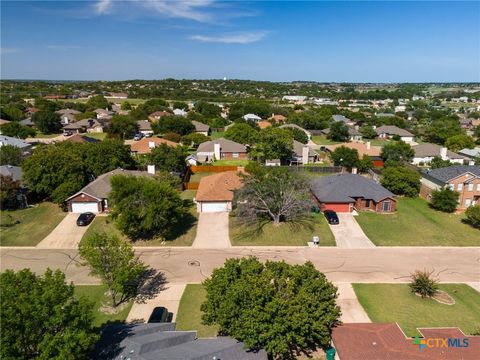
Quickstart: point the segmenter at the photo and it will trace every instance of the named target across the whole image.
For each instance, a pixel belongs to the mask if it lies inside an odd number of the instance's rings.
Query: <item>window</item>
[[[471,203],[471,199],[466,199],[465,202],[465,208],[466,208],[470,207]]]
[[[468,186],[468,191],[473,191],[473,183],[469,183]]]
[[[386,201],[382,203],[382,211],[385,212],[389,212],[391,209],[391,203],[390,201]]]
[[[235,158],[239,158],[239,154],[237,153],[232,153],[232,157]]]
[[[463,184],[461,183],[460,182],[457,186],[457,190],[460,191],[464,190],[463,189]]]
[[[450,191],[451,189],[453,192],[454,188],[454,184],[449,184]]]
[[[365,206],[366,208],[370,208],[370,202],[372,201],[368,200],[365,200]]]
[[[478,184],[477,185],[477,191],[480,191],[480,183]]]

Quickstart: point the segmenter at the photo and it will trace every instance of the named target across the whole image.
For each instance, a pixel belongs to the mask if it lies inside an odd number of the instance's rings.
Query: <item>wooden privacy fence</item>
[[[202,165],[200,166],[190,166],[189,169],[192,173],[205,172],[219,172],[232,171],[236,171],[238,170],[238,166],[214,166]]]
[[[288,166],[287,168],[291,171],[305,172],[320,173],[329,173],[333,174],[338,173],[343,173],[345,169],[341,166],[332,166],[328,167],[318,166]]]

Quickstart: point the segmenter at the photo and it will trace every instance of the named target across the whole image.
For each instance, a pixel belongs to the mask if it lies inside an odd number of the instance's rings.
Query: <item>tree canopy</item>
[[[10,145],[4,145],[0,147],[0,165],[8,165],[17,166],[21,165],[21,164],[23,160],[22,150],[20,148]]]
[[[41,110],[32,115],[32,120],[36,126],[42,133],[47,134],[51,134],[58,133],[62,127],[59,114],[52,111],[45,110]]]
[[[455,211],[458,205],[459,193],[449,188],[446,188],[438,190],[434,190],[431,195],[432,195],[431,201],[430,203],[433,208],[445,212],[450,212],[450,213]]]
[[[33,129],[22,125],[17,122],[11,122],[0,126],[1,132],[4,135],[24,139],[28,137],[34,137],[36,133],[37,132]]]
[[[412,169],[408,168],[404,166],[388,166],[382,171],[381,184],[386,188],[395,194],[400,195],[404,195],[410,197],[416,197],[419,192],[421,183],[420,182],[420,174],[416,171]]]
[[[349,169],[351,169],[358,166],[359,162],[359,155],[357,150],[348,148],[344,146],[340,146],[333,151],[330,155],[335,166],[343,166]]]
[[[152,150],[152,152],[147,156],[150,164],[155,165],[158,170],[163,170],[171,172],[177,172],[182,173],[185,169],[186,164],[185,159],[188,153],[187,149],[182,146],[173,147],[166,144],[160,144],[159,146]]]
[[[114,115],[111,120],[108,127],[108,133],[112,135],[121,139],[128,139],[133,138],[137,131],[137,122],[132,116],[128,115]]]
[[[203,312],[202,321],[208,325],[218,325],[222,334],[228,335],[244,343],[247,348],[254,350],[262,348],[274,359],[294,359],[301,354],[309,354],[318,347],[329,345],[332,327],[339,322],[340,310],[336,303],[336,287],[326,279],[325,275],[317,270],[310,261],[302,265],[290,265],[284,262],[267,261],[264,265],[254,257],[238,259],[228,259],[222,268],[214,269],[211,278],[204,281],[208,299],[200,306]]]
[[[380,155],[385,162],[394,163],[398,164],[404,162],[410,162],[413,158],[415,156],[415,152],[410,145],[402,141],[395,141],[387,144],[382,147]]]
[[[346,125],[342,122],[335,122],[331,124],[329,133],[328,133],[327,137],[332,140],[335,141],[341,142],[345,142],[349,140],[349,133],[347,125]]]
[[[293,137],[291,132],[285,129],[269,127],[259,131],[259,137],[257,142],[251,151],[252,157],[262,161],[269,159],[279,159],[284,161],[291,158],[293,149]]]
[[[246,123],[235,123],[226,130],[224,134],[225,138],[236,142],[242,144],[248,144],[250,145],[255,144],[259,136],[259,132],[250,125]]]
[[[446,140],[445,145],[448,149],[452,151],[457,152],[465,148],[472,149],[475,147],[475,143],[472,137],[469,136],[465,134],[459,134],[450,137]]]
[[[43,276],[37,276],[28,269],[17,272],[8,270],[0,275],[0,287],[2,298],[0,305],[0,316],[2,325],[0,357],[4,359],[54,359],[58,360],[71,359],[89,359],[88,352],[99,338],[93,326],[92,304],[83,298],[78,299],[74,294],[74,285],[65,283],[65,275],[59,270],[55,271],[47,270]]]

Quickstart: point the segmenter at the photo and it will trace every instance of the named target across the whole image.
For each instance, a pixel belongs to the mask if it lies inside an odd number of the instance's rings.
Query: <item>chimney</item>
[[[351,173],[353,174],[357,174],[357,168],[356,167],[352,167]]]
[[[446,147],[442,147],[440,150],[440,156],[442,160],[447,160],[447,149]]]
[[[309,147],[305,145],[304,145],[302,149],[302,164],[305,165],[309,163]]]
[[[155,175],[155,165],[149,165],[148,164],[147,169],[148,174],[151,174]]]
[[[149,148],[151,149],[155,148],[155,142],[153,141],[149,141]]]
[[[369,150],[371,149],[371,143],[372,142],[368,141],[366,143],[366,149]]]
[[[221,158],[221,148],[219,143],[214,143],[214,157],[216,160],[220,160]]]

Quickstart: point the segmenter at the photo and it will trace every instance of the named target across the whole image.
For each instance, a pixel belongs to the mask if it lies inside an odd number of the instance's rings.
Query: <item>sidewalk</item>
[[[370,323],[371,321],[361,305],[358,300],[351,284],[352,283],[334,283],[338,288],[339,295],[337,299],[337,302],[340,307],[342,312],[341,319],[342,323]]]

